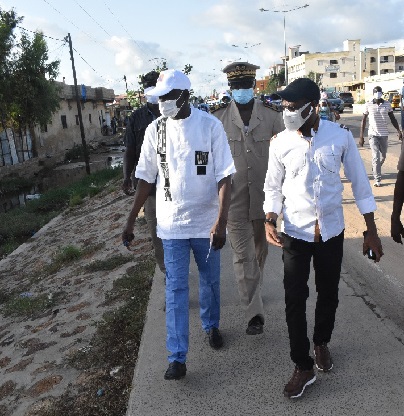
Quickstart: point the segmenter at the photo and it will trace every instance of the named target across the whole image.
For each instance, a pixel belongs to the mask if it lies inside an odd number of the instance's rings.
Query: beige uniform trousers
[[[235,275],[242,307],[245,311],[247,322],[257,314],[264,319],[264,313],[261,292],[261,288],[263,280],[263,270],[268,251],[268,247],[265,234],[264,219],[259,219],[250,221],[228,221],[227,226],[229,240],[233,251],[233,262]]]
[[[153,248],[154,246],[155,256],[156,262],[160,270],[165,274],[164,255],[162,240],[157,236],[156,229],[157,225],[156,210],[156,195],[149,195],[144,205],[144,213],[147,223],[152,240]]]

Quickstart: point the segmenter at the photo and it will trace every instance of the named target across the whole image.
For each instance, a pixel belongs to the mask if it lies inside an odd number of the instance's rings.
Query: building
[[[54,113],[50,123],[42,126],[35,126],[33,133],[27,129],[19,131],[8,128],[0,131],[0,166],[13,165],[23,162],[32,158],[35,150],[39,158],[51,157],[64,154],[68,150],[82,142],[74,85],[68,85],[62,82],[56,82],[60,87],[60,108]],[[101,87],[95,88],[82,85],[78,86],[85,137],[89,141],[101,136],[101,128],[102,120],[106,119],[109,125],[110,113],[106,103],[112,103],[115,97],[113,90]]]
[[[329,90],[344,91],[349,91],[364,90],[364,82],[365,78],[396,73],[397,67],[395,56],[395,47],[390,46],[375,48],[361,48],[361,42],[359,38],[354,40],[345,40],[343,43],[343,50],[334,52],[317,53],[300,52],[300,45],[289,47],[289,51],[287,63],[288,77],[288,83],[298,78],[307,76],[312,72],[315,76],[317,81],[324,88]],[[404,66],[403,62],[397,66]]]

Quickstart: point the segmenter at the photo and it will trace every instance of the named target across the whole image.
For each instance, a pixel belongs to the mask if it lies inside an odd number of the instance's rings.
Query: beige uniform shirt
[[[232,196],[229,214],[229,221],[264,219],[265,215],[263,210],[264,194],[263,188],[268,167],[268,154],[270,138],[284,129],[282,113],[265,106],[260,100],[255,101],[248,127],[244,125],[234,100],[225,109],[220,109],[213,113],[223,123],[229,143],[237,172],[233,175],[232,188]]]

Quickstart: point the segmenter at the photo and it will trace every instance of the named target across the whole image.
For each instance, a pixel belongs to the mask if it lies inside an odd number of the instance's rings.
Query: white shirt
[[[369,116],[369,121],[368,136],[388,136],[388,122],[390,119],[388,114],[393,111],[392,107],[390,102],[384,101],[378,105],[375,100],[365,103],[365,111],[362,113]]]
[[[177,120],[168,117],[166,127],[166,158],[168,163],[169,181],[172,200],[167,200],[164,188],[165,182],[163,171],[161,165],[161,155],[157,153],[158,136],[157,129],[157,123],[160,118],[154,121],[147,127],[135,176],[150,183],[154,183],[157,175],[156,209],[157,219],[157,233],[160,238],[169,239],[209,238],[210,230],[218,216],[219,202],[217,183],[222,179],[236,172],[227,138],[222,124],[218,119],[203,111],[191,107],[191,115],[185,119]]]
[[[268,168],[264,188],[265,195],[264,208],[264,213],[273,212],[279,215],[283,211],[283,222],[282,231],[295,238],[310,242],[314,241],[316,219],[318,221],[323,242],[340,234],[345,227],[343,215],[342,200],[343,187],[340,176],[340,166],[343,165],[346,178],[351,182],[354,198],[361,214],[372,212],[376,210],[376,205],[365,169],[351,132],[345,128],[341,128],[339,124],[321,119],[317,133],[312,129],[313,138],[303,138],[299,132],[292,132],[285,130],[273,138],[269,150]]]

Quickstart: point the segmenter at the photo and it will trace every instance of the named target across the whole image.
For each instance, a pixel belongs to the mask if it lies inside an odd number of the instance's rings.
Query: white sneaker
[[[373,185],[375,187],[381,187],[381,182],[380,181],[376,181]]]

